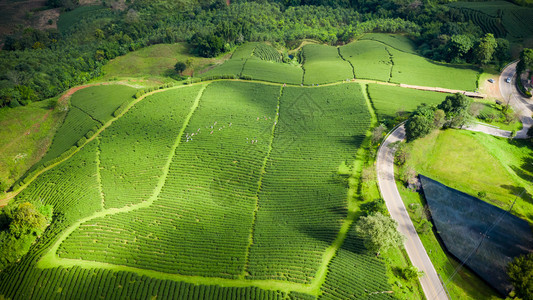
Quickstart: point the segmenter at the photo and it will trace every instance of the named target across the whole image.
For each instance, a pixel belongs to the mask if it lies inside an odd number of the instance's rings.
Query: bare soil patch
[[[13,32],[17,25],[22,24],[28,26],[30,26],[35,13],[32,12],[36,10],[46,6],[46,0],[32,0],[20,1],[6,0],[4,1],[0,1],[0,37],[4,36]]]
[[[60,14],[60,8],[54,8],[56,9],[51,9],[38,12],[36,12],[34,18],[33,23],[33,27],[34,27],[40,30],[52,29],[56,29],[57,27],[57,22],[59,18]],[[49,20],[53,20],[52,21],[50,25]]]

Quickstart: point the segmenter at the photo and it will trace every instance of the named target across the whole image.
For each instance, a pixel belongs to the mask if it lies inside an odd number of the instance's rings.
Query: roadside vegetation
[[[382,1],[351,2],[333,1],[231,1],[184,1],[143,0],[79,7],[75,1],[50,1],[46,4],[62,11],[55,29],[18,28],[4,39],[0,59],[0,127],[0,161],[0,205],[8,204],[0,214],[0,243],[11,255],[0,259],[0,298],[156,298],[173,297],[239,299],[424,299],[418,278],[424,275],[411,265],[395,223],[389,216],[376,184],[375,155],[386,131],[405,120],[409,143],[398,146],[400,192],[430,257],[454,299],[498,299],[497,293],[468,270],[453,271],[459,265],[441,249],[422,199],[402,186],[415,187],[417,172],[505,209],[518,196],[513,213],[533,224],[533,174],[531,141],[506,140],[454,129],[476,120],[516,132],[521,126],[510,106],[487,100],[473,101],[460,93],[449,94],[405,88],[404,84],[477,92],[487,71],[504,65],[521,53],[523,74],[532,69],[527,37],[533,34],[516,35],[517,19],[529,15],[529,9],[500,3],[494,15],[477,4]],[[74,87],[64,98],[57,95]],[[518,288],[517,296],[528,293]]]
[[[410,153],[405,161],[405,166],[413,167],[416,172],[432,178],[446,185],[459,190],[504,209],[508,209],[510,205],[517,198],[512,213],[533,223],[532,204],[533,187],[532,182],[533,170],[529,163],[533,150],[528,141],[510,140],[490,136],[479,133],[451,129],[442,131],[435,131],[426,137],[407,145],[406,153]]]

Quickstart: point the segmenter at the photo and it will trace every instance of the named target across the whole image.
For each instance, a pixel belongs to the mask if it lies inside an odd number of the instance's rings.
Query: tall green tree
[[[434,106],[430,106],[423,104],[418,106],[416,110],[411,115],[405,126],[406,132],[406,137],[407,141],[411,141],[425,136],[431,132],[435,127],[435,112],[436,108]]]
[[[398,232],[397,227],[398,226],[397,222],[389,217],[378,212],[371,215],[361,217],[356,224],[355,227],[356,232],[362,237],[366,247],[372,251],[379,255],[380,251],[384,251],[392,247],[397,247],[403,244],[405,237]]]
[[[528,69],[533,70],[533,49],[528,48],[524,48],[520,55],[520,60],[517,65],[517,71],[519,74]]]
[[[471,103],[471,99],[464,95],[465,94],[457,93],[456,94],[447,96],[443,102],[437,106],[438,109],[442,109],[444,111],[446,118],[445,127],[461,127],[467,124],[470,120],[470,116],[468,112]]]
[[[529,253],[528,255],[523,255],[516,258],[509,264],[507,272],[513,285],[515,289],[516,295],[524,300],[533,300],[533,253]]]
[[[450,40],[449,44],[449,48],[448,50],[452,59],[455,58],[464,58],[474,45],[474,44],[471,38],[467,35],[461,35],[453,35]]]
[[[35,205],[29,202],[9,205],[0,210],[0,271],[8,265],[14,262],[27,253],[33,243],[44,231],[48,225],[52,217],[52,206]]]
[[[175,71],[181,75],[183,71],[185,71],[187,67],[186,63],[181,61],[180,61],[176,63],[174,67]]]
[[[510,58],[510,44],[508,40],[502,38],[498,38],[497,40],[496,38],[497,46],[494,54],[494,58],[498,60],[499,62],[503,62],[509,60]]]
[[[489,33],[488,33],[483,37],[482,37],[476,47],[475,52],[474,50],[475,57],[478,62],[482,64],[486,64],[490,62],[497,47],[497,43],[495,38],[494,38],[493,34]]]

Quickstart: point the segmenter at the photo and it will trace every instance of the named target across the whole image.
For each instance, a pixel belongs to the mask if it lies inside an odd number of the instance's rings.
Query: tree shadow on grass
[[[513,166],[512,168],[515,173],[523,179],[529,182],[533,182],[533,158],[529,157],[522,159],[522,163],[520,167],[517,167]]]
[[[505,185],[501,185],[499,186],[507,190],[512,194],[518,196],[524,200],[531,204],[533,204],[533,196],[524,188],[519,186]]]
[[[531,148],[530,143],[528,140],[520,139],[507,139],[507,140],[509,144],[514,146],[518,148]]]
[[[358,135],[350,136],[338,137],[336,139],[339,143],[347,145],[359,147],[361,146],[363,141],[366,136],[362,134]]]

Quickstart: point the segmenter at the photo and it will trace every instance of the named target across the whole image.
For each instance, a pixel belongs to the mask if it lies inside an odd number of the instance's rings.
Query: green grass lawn
[[[174,72],[174,65],[179,61],[185,62],[189,59],[192,59],[192,65],[183,73],[186,75],[192,75],[221,60],[216,58],[208,58],[196,57],[190,54],[186,43],[177,43],[175,44],[159,44],[150,46],[127,54],[116,58],[112,60],[103,67],[104,77],[101,79],[106,80],[135,77],[138,78],[146,78],[155,77],[159,79],[169,75]]]
[[[398,112],[413,112],[420,104],[425,103],[429,105],[436,105],[442,102],[448,94],[428,91],[423,91],[379,84],[368,84],[368,92],[374,108],[380,121],[387,118],[394,118]]]
[[[527,141],[511,140],[493,137],[485,134],[458,130],[446,130],[444,131],[436,131],[428,136],[413,142],[410,148],[411,156],[408,162],[418,172],[453,188],[477,197],[478,192],[485,191],[486,195],[484,200],[503,209],[508,209],[516,197],[515,194],[520,193],[525,187],[525,191],[513,207],[513,213],[533,224],[533,166],[532,162],[533,150]]]
[[[433,230],[426,233],[418,234],[438,274],[441,276],[452,299],[476,300],[481,299],[493,300],[500,299],[499,294],[476,275],[464,267],[460,268],[455,275],[451,277],[460,264],[456,259],[449,255],[447,253],[437,239]],[[404,187],[402,183],[397,183],[400,194],[410,216],[415,226],[424,218],[422,214],[416,213],[414,209],[409,208],[415,206],[422,208],[427,203],[419,193],[411,191]]]
[[[354,77],[352,68],[348,62],[343,60],[339,54],[338,49],[335,47],[323,45],[307,45],[303,47],[304,65],[303,64],[304,72],[304,84],[321,84],[351,79]]]
[[[8,186],[12,185],[19,178],[34,164],[40,160],[48,148],[53,138],[55,131],[67,113],[58,107],[54,110],[48,109],[48,101],[42,101],[15,108],[6,108],[0,109],[0,147],[0,181]]]

